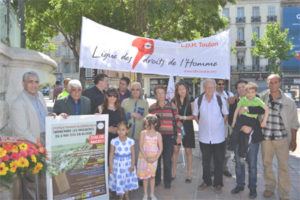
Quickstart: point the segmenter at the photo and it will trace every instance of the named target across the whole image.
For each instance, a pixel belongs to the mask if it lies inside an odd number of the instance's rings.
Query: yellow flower
[[[0,148],[0,158],[4,157],[5,155],[6,157],[7,151],[1,147]]]
[[[18,153],[19,153],[19,149],[17,145],[13,145],[12,148],[11,152]]]
[[[29,165],[29,161],[25,158],[21,157],[18,161],[18,166],[24,168],[24,167],[28,167]]]
[[[17,168],[18,168],[18,161],[12,161],[10,164],[10,170],[9,168],[10,172],[15,173]]]
[[[39,173],[39,171],[43,168],[43,164],[39,162],[38,162],[36,166],[34,168],[32,173],[35,174]]]
[[[17,146],[21,149],[19,150],[27,150],[28,146],[26,143],[22,143]]]
[[[5,164],[3,161],[0,165],[0,176],[3,176],[7,174],[8,168],[8,166],[7,168]]]
[[[34,155],[31,156],[31,161],[34,163],[38,162],[37,161],[36,156]]]

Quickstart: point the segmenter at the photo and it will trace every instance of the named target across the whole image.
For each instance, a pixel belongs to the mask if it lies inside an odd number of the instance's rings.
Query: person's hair
[[[172,100],[175,104],[176,105],[178,110],[179,110],[183,107],[182,106],[180,99],[179,90],[179,86],[184,86],[186,90],[185,101],[186,101],[186,105],[189,105],[190,101],[189,100],[189,91],[187,85],[183,82],[178,82],[175,87],[175,94],[173,99]]]
[[[240,79],[241,80],[239,80],[235,83],[235,87],[237,90],[238,85],[241,83],[247,84],[248,82],[248,81]]]
[[[134,82],[131,84],[131,88],[132,90],[133,86],[138,86],[141,90],[141,83],[139,82]]]
[[[94,79],[94,84],[97,85],[99,81],[103,81],[105,77],[109,77],[107,75],[102,73],[103,74],[97,74]]]
[[[22,79],[24,83],[27,79],[27,78],[32,77],[36,77],[38,80],[39,82],[39,77],[37,73],[33,71],[28,71],[30,72],[26,72],[23,74],[23,78]]]
[[[245,87],[246,91],[250,90],[251,89],[255,90],[257,92],[258,91],[258,87],[256,83],[252,82],[251,82],[247,83],[247,85]]]
[[[70,80],[68,84],[68,90],[72,89],[70,88],[73,87],[77,87],[75,88],[79,87],[82,88],[81,82],[79,80],[75,79],[71,80]]]
[[[163,89],[166,93],[166,87],[162,85],[157,85],[156,87],[155,85],[154,92],[155,96],[156,94],[156,93],[158,89]]]
[[[132,125],[132,124],[127,122],[126,120],[124,120],[120,121],[117,125],[118,129],[119,127],[119,126],[123,125],[128,129],[130,129]]]
[[[225,84],[225,80],[223,79],[215,79],[215,82],[218,83],[220,81],[224,81]]]
[[[60,81],[56,81],[55,85],[56,83],[56,85],[60,85]]]
[[[108,96],[115,96],[117,98],[114,107],[115,105],[115,109],[120,113],[118,114],[122,115],[123,110],[121,106],[119,93],[117,89],[113,88],[109,88],[106,92],[105,95],[103,107],[103,109],[108,109]]]
[[[204,80],[203,83],[203,87],[205,87],[206,83],[210,82],[214,84],[215,88],[216,86],[216,81],[213,79],[208,78]],[[221,80],[223,80],[222,78]]]
[[[71,82],[71,78],[65,78],[63,82],[65,84],[67,84],[70,80]]]
[[[157,115],[153,114],[149,114],[144,118],[144,122],[148,121],[147,122],[149,127],[150,125],[150,127],[154,126],[154,127],[157,132],[160,126],[160,123]]]
[[[282,82],[280,75],[276,74],[272,74],[268,76],[267,80],[269,83],[270,79],[271,79],[275,77],[277,77],[281,83],[281,80]]]
[[[127,85],[129,85],[130,81],[131,80],[127,77],[123,77],[119,80],[122,81],[122,80],[126,82]]]

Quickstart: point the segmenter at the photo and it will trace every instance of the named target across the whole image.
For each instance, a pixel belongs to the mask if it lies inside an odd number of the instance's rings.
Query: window
[[[252,66],[253,64],[252,68],[253,66],[253,71],[259,71],[260,61],[260,60],[259,56],[256,56],[252,55]]]
[[[244,17],[244,8],[242,7],[238,7],[237,10],[237,17],[241,18]]]
[[[256,26],[254,27],[252,27],[252,33],[257,33],[257,36],[260,37],[260,27]]]
[[[237,31],[237,40],[244,40],[244,28],[243,27],[239,27]]]
[[[245,64],[245,52],[237,52],[237,65],[240,66],[237,68],[239,69],[239,67],[244,66]]]
[[[70,64],[71,63],[68,62],[64,63],[64,73],[70,73]]]
[[[257,17],[260,16],[260,12],[259,7],[252,7],[252,15],[253,17]]]
[[[58,57],[60,56],[60,47],[58,47],[55,53],[55,56]]]
[[[276,11],[275,6],[268,6],[268,16],[276,16],[276,12],[274,11]]]
[[[224,8],[222,12],[223,16],[229,19],[229,8]]]
[[[86,77],[92,77],[92,69],[88,68],[86,70]]]

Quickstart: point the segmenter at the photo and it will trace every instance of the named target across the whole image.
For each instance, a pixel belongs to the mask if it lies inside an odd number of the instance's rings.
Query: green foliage
[[[58,34],[59,32],[63,34],[76,59],[79,60],[79,54],[77,48],[80,38],[82,15],[101,24],[135,35],[164,40],[173,41],[192,40],[211,35],[228,25],[226,19],[220,15],[220,9],[230,2],[234,3],[237,0],[145,0],[27,0],[26,5],[25,14],[27,38],[26,44],[28,48],[32,49],[41,50],[45,49],[45,44],[49,42],[49,39]]]
[[[294,47],[292,44],[292,38],[288,41],[287,42],[287,37],[289,32],[288,28],[281,32],[280,24],[279,23],[276,23],[272,24],[267,24],[266,29],[264,36],[260,39],[259,38],[256,33],[253,33],[252,38],[254,42],[255,46],[251,51],[252,51],[253,55],[258,56],[262,58],[269,59],[271,63],[269,66],[269,72],[272,73],[276,73],[281,75],[282,76],[283,74],[280,68],[282,61],[283,60],[287,60],[291,57],[295,56],[296,55],[287,53],[292,50]]]

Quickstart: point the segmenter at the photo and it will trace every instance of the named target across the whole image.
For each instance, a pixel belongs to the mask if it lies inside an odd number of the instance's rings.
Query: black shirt
[[[82,95],[88,97],[91,101],[91,112],[94,113],[98,112],[98,106],[104,103],[104,98],[105,92],[102,92],[95,86],[91,88],[85,90]]]

